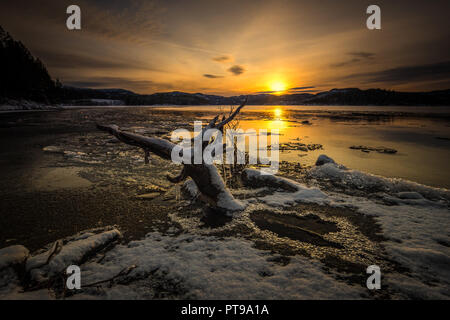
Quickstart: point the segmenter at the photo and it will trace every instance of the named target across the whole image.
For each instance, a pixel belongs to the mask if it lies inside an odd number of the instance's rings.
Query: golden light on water
[[[283,110],[283,109],[278,107],[274,109],[273,110],[273,120],[269,121],[268,122],[268,128],[271,129],[277,129],[281,130],[285,128],[287,126],[286,125],[285,121],[282,120]]]
[[[283,113],[281,108],[277,108],[272,112],[274,112],[274,116],[277,118],[280,118],[282,116],[282,112]]]

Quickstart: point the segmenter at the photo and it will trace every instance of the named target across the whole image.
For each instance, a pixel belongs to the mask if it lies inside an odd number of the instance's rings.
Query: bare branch
[[[248,98],[247,96],[246,98],[242,104],[227,118],[222,120],[220,123],[215,126],[215,128],[221,131],[223,131],[224,126],[235,118],[242,108],[246,105]]]

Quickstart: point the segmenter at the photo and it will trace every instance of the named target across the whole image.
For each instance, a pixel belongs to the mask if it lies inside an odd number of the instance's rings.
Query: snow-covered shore
[[[0,254],[0,299],[44,299],[60,297],[60,293],[46,289],[25,290],[16,270],[18,264],[33,271],[35,282],[45,281],[59,273],[66,265],[80,264],[82,275],[82,289],[67,297],[73,299],[149,299],[160,298],[158,291],[162,287],[171,294],[169,298],[238,299],[361,299],[373,297],[363,283],[350,283],[344,280],[342,272],[329,268],[319,259],[301,255],[292,255],[287,263],[279,263],[283,260],[279,253],[259,249],[251,239],[235,236],[221,237],[201,231],[192,226],[182,230],[152,231],[143,239],[121,244],[117,244],[105,251],[101,249],[117,240],[121,233],[113,228],[99,232],[84,232],[62,241],[63,247],[57,250],[51,245],[29,257],[26,248],[20,247],[3,249],[6,254]],[[390,179],[348,169],[331,161],[325,161],[307,171],[308,186],[292,180],[275,176],[268,177],[261,175],[255,170],[247,169],[246,175],[257,185],[258,179],[264,184],[269,182],[275,186],[274,192],[261,194],[257,192],[242,200],[246,207],[244,212],[235,214],[234,220],[244,220],[255,210],[267,210],[283,214],[281,210],[289,210],[298,203],[333,208],[350,208],[361,215],[373,218],[380,226],[381,243],[386,253],[385,259],[401,267],[388,270],[382,269],[382,290],[388,288],[390,298],[425,299],[450,299],[450,235],[448,231],[450,195],[448,190],[429,187],[399,179]],[[331,240],[343,235],[348,237],[340,242],[343,247],[351,246],[353,240],[348,233],[330,233],[326,239]],[[110,280],[124,270],[130,271],[115,280]],[[88,286],[105,280],[108,285]],[[362,254],[372,248],[356,248]],[[383,265],[384,261],[374,260],[369,263]],[[285,241],[272,233],[271,238]],[[340,260],[347,258],[343,252]],[[183,223],[181,216],[177,222]]]
[[[28,100],[8,100],[1,103],[0,104],[0,112],[17,111],[23,111],[44,110],[57,110],[61,108],[59,106],[43,104]]]

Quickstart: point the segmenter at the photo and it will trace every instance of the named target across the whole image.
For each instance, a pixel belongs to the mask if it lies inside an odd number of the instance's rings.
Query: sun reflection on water
[[[274,129],[283,130],[285,127],[286,129],[286,121],[282,119],[283,114],[283,110],[280,108],[275,108],[273,111],[273,120],[271,120],[267,121],[267,128],[270,129]]]

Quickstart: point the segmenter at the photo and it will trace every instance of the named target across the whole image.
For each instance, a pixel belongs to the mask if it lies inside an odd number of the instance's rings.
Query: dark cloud
[[[297,90],[293,91],[290,91],[290,93],[298,94],[299,93],[313,93],[321,91],[319,90]]]
[[[149,41],[154,36],[160,34],[161,30],[161,25],[157,15],[160,13],[160,7],[153,1],[142,0],[124,1],[113,0],[105,2],[101,1],[94,2],[83,0],[80,5],[86,8],[83,12],[84,16],[82,30],[96,34],[106,38],[121,39],[138,43],[144,43]]]
[[[229,56],[223,55],[225,56],[221,56],[215,57],[211,60],[222,63],[231,62],[232,58]]]
[[[81,33],[87,33],[108,39],[118,39],[138,43],[147,43],[155,37],[161,34],[162,26],[160,17],[163,9],[155,0],[131,0],[127,1],[117,0],[98,0],[94,1],[86,0],[79,0],[75,2],[81,9]],[[65,27],[67,16],[66,9],[69,5],[74,4],[72,0],[61,0],[57,1],[51,0],[30,1],[24,0],[15,0],[8,3],[8,10],[4,6],[0,4],[0,19],[9,19],[8,15],[11,16],[20,23],[25,23],[29,25],[46,23],[55,28]],[[18,19],[17,16],[22,18]]]
[[[355,58],[353,59],[347,60],[342,62],[331,64],[331,67],[341,67],[353,64],[361,61],[361,59]]]
[[[290,88],[289,91],[293,90],[297,90],[312,89],[316,87],[312,86],[305,86],[303,87],[298,87]]]
[[[357,58],[364,59],[373,59],[375,55],[375,53],[367,52],[349,52],[348,55],[353,56]]]
[[[219,78],[223,78],[223,76],[216,75],[210,74],[203,74],[203,77],[214,79]]]
[[[450,80],[450,61],[445,61],[443,62],[424,65],[408,66],[393,68],[371,73],[366,73],[354,74],[345,78],[363,78],[367,83],[379,82],[400,84],[401,83],[407,83],[415,81],[427,81]]]
[[[242,66],[236,65],[233,66],[226,70],[230,72],[234,75],[237,76],[242,74],[242,72],[243,74],[245,70]]]
[[[277,91],[260,91],[255,93],[259,94],[270,94],[277,93]]]
[[[332,67],[341,67],[354,64],[362,61],[374,59],[375,55],[375,53],[365,52],[350,52],[346,54],[351,57],[353,58],[337,63],[331,64]]]
[[[287,90],[289,91],[285,94],[293,94],[308,93],[312,93],[319,92],[319,90]],[[260,91],[255,93],[259,94],[269,94],[280,93],[280,91]]]

